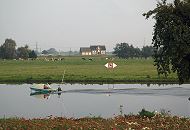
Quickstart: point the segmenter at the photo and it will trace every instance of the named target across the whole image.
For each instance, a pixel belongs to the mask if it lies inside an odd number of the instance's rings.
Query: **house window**
[[[94,51],[93,49],[92,54],[95,55],[96,53],[95,49]]]
[[[101,54],[105,54],[106,52],[105,51],[101,51]]]

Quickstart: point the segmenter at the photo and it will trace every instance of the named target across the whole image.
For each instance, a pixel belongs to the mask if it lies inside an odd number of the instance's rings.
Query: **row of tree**
[[[10,39],[6,39],[4,43],[0,46],[0,58],[3,59],[15,59],[20,58],[24,59],[33,58],[37,58],[37,56],[34,50],[30,50],[28,46],[28,45],[23,46],[25,47],[18,47],[16,50],[16,42],[14,40]]]
[[[143,46],[143,48],[141,49],[133,47],[133,45],[129,45],[128,43],[119,43],[121,44],[116,44],[116,47],[114,49],[113,55],[114,54],[120,58],[143,58],[141,57],[147,58],[152,56],[153,54],[153,47],[151,46]]]
[[[37,58],[37,55],[34,50],[30,50],[28,45],[26,45],[23,47],[18,47],[16,50],[16,42],[14,40],[10,39],[6,39],[3,45],[0,46],[0,58],[3,59],[11,59],[20,58],[24,59],[33,58]],[[151,46],[145,46],[141,49],[133,47],[133,45],[130,45],[126,43],[122,43],[120,44],[116,44],[116,46],[113,53],[114,54],[120,58],[136,58],[145,57],[143,58],[151,57],[153,54],[153,47]],[[44,50],[43,49],[42,54],[57,54],[58,52],[53,48],[52,48],[48,50]]]

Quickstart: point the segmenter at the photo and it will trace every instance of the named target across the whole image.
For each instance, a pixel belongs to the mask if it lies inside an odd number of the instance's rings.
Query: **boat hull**
[[[32,87],[29,88],[32,90],[38,92],[42,92],[46,93],[55,92],[57,90],[51,89],[44,89]]]

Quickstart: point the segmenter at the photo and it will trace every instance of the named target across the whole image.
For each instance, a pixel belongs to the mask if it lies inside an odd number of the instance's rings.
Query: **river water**
[[[56,88],[61,87],[64,91],[61,95],[55,94],[40,94],[34,93],[30,90],[31,84],[14,85],[4,84],[0,84],[0,118],[7,117],[41,118],[44,118],[50,116],[56,117],[56,116],[60,117],[61,116],[70,118],[71,117],[76,118],[90,116],[88,117],[100,116],[106,118],[114,117],[120,114],[136,114],[144,108],[147,110],[152,111],[165,112],[172,115],[190,117],[190,84],[179,85],[175,84],[169,85],[162,85],[120,84],[106,84],[100,85],[96,84],[90,85],[92,84],[83,85],[85,84],[51,84],[51,88]]]

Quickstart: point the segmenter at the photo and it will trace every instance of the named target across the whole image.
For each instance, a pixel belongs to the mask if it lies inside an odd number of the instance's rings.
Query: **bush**
[[[139,113],[140,116],[142,117],[146,117],[150,118],[155,116],[155,113],[153,112],[147,111],[143,108]]]

